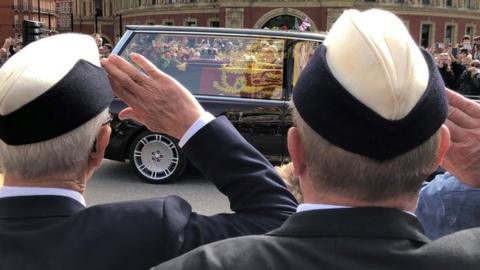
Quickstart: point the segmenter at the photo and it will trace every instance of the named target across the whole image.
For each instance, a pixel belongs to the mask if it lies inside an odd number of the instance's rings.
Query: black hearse
[[[160,69],[177,79],[193,93],[206,110],[217,116],[223,115],[227,117],[246,139],[251,143],[273,163],[279,163],[289,158],[286,147],[286,133],[291,123],[291,118],[288,112],[288,103],[291,93],[299,74],[313,53],[314,49],[324,40],[325,35],[316,33],[263,30],[159,26],[127,26],[127,30],[112,52],[128,60],[131,52],[139,53],[145,56]],[[110,108],[113,117],[111,141],[107,149],[106,158],[121,161],[129,160],[132,166],[139,176],[152,183],[162,183],[173,180],[183,173],[187,161],[178,146],[177,141],[168,135],[153,133],[135,121],[121,121],[115,116],[126,106],[120,99],[115,99]]]

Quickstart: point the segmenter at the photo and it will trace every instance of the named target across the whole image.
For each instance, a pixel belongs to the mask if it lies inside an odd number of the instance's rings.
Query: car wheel
[[[144,131],[137,135],[130,146],[129,155],[130,163],[137,174],[148,182],[158,184],[165,183],[173,180],[182,174],[185,168],[185,159],[175,139],[163,134],[153,133],[148,131]]]

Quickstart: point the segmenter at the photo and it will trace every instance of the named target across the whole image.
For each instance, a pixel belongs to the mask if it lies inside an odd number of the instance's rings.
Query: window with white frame
[[[162,25],[171,26],[175,25],[174,24],[174,21],[171,19],[165,19],[162,21]]]
[[[187,18],[186,20],[185,18],[184,25],[187,26],[193,27],[197,26],[197,20],[193,18]]]
[[[475,36],[476,33],[474,32],[476,32],[475,25],[467,25],[465,28],[465,35],[469,35],[471,37]]]
[[[433,34],[433,25],[430,23],[423,23],[421,24],[420,41],[420,45],[424,48],[429,48],[431,45],[431,41]]]
[[[18,15],[14,15],[14,28],[19,28],[19,19]]]
[[[446,26],[445,24],[444,44],[449,45],[447,44],[452,44],[454,43],[455,33],[455,25],[451,24],[447,24]]]

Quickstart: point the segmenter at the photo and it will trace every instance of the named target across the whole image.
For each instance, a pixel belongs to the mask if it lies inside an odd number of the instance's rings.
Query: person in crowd
[[[6,62],[8,58],[8,54],[6,49],[2,47],[1,49],[0,47],[0,67]]]
[[[292,110],[294,125],[288,132],[288,146],[293,165],[294,174],[298,176],[304,201],[297,210],[281,227],[262,236],[240,237],[209,244],[160,265],[153,269],[356,269],[477,269],[480,262],[480,229],[462,231],[431,242],[425,234],[418,220],[413,214],[422,182],[440,163],[472,188],[480,186],[479,177],[472,177],[471,170],[461,174],[467,165],[443,159],[450,143],[449,129],[444,125],[448,112],[445,87],[431,54],[418,48],[400,19],[388,11],[370,10],[363,12],[348,10],[343,13],[332,27],[327,37],[302,72],[293,91]],[[461,102],[450,113],[449,121],[460,127],[474,124],[462,122],[464,113],[480,116],[480,111],[464,104],[466,98],[450,102]],[[134,104],[138,93],[125,85],[116,93],[132,105],[132,115],[142,115],[142,109]],[[470,161],[471,156],[459,157],[453,154],[452,159],[462,158],[478,172],[478,157]],[[459,136],[475,135],[452,130],[453,144],[463,141]],[[352,55],[343,53],[355,49],[364,53]],[[468,153],[472,149],[458,149],[457,154]]]
[[[471,52],[473,59],[480,60],[480,36],[475,36],[473,40],[474,40],[473,45],[472,52]]]
[[[180,139],[179,144],[188,159],[228,198],[233,212],[207,216],[194,213],[189,203],[177,196],[86,207],[83,195],[88,179],[101,162],[111,134],[108,109],[113,97],[111,86],[107,75],[100,65],[98,49],[92,36],[77,34],[62,34],[49,37],[32,43],[9,59],[0,70],[0,114],[0,164],[4,174],[4,185],[0,190],[0,269],[146,269],[204,244],[229,237],[264,233],[277,227],[296,210],[296,202],[266,159],[258,159],[260,154],[233,129],[226,118],[215,119],[204,111],[196,100],[189,96],[188,92],[169,77],[157,77],[158,86],[173,90],[146,101],[141,99],[142,106],[161,106],[168,111],[159,117],[154,110],[148,119],[138,119],[154,131],[161,131]],[[111,74],[115,74],[118,57],[106,64]],[[140,83],[145,78],[141,73],[128,78]],[[209,145],[220,142],[224,147],[211,152]],[[119,114],[122,118],[129,114],[127,110]]]
[[[446,86],[451,89],[456,89],[456,81],[455,74],[452,69],[451,64],[452,64],[451,59],[448,53],[447,52],[443,52],[438,55],[438,58],[437,63],[439,71]]]
[[[470,55],[464,58],[465,65],[466,69],[463,72],[460,77],[460,82],[458,90],[459,93],[465,95],[476,95],[480,94],[480,79],[478,76],[480,65],[480,60],[472,60]]]
[[[458,231],[471,228],[480,227],[480,210],[478,206],[480,202],[480,189],[468,186],[450,173],[448,172],[437,176],[427,185],[421,191],[417,207],[416,214],[421,223],[426,235],[433,240]]]
[[[471,51],[472,49],[471,37],[468,35],[464,35],[461,41],[458,45],[459,48],[464,49],[468,51]]]
[[[464,58],[468,56],[468,51],[463,49],[462,49],[457,53],[456,57],[453,57],[454,61],[451,62],[451,68],[455,76],[455,78],[454,82],[451,86],[451,89],[456,91],[459,92],[460,84],[460,78],[463,73],[466,69],[466,67],[464,64]]]

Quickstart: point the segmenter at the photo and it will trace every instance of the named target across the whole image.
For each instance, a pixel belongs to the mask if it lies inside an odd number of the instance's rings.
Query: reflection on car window
[[[295,85],[302,70],[303,70],[310,59],[312,57],[315,50],[320,44],[319,42],[307,41],[303,41],[297,43],[294,48],[294,54],[293,52],[294,61],[293,82],[293,86],[296,86]]]
[[[151,33],[138,33],[132,38],[121,56],[128,60],[128,55],[133,52],[142,54],[155,64],[158,68],[177,79],[194,94],[230,96],[235,97],[265,99],[282,99],[283,84],[284,41],[279,39],[261,38],[218,37],[200,36],[171,35]]]

